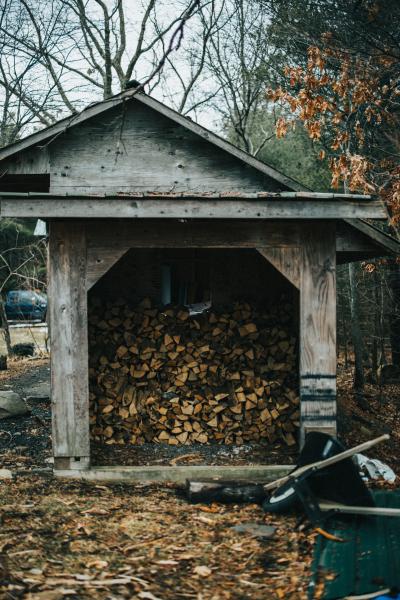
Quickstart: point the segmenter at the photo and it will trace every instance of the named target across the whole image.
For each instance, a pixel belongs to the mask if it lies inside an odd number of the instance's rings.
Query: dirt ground
[[[0,484],[1,525],[0,536],[0,598],[9,600],[15,598],[52,600],[65,597],[106,599],[139,598],[151,600],[160,599],[194,598],[198,600],[213,600],[282,598],[305,599],[312,543],[315,534],[309,531],[297,531],[295,518],[266,517],[258,506],[191,505],[181,498],[174,487],[89,485],[82,483],[63,483],[32,478],[23,478],[14,483],[4,482]],[[274,538],[262,541],[231,529],[235,525],[253,521],[276,526]]]
[[[352,387],[352,368],[344,369],[342,362],[339,362],[338,375],[338,435],[347,447],[351,447],[385,433],[390,434],[390,439],[369,450],[366,454],[373,458],[378,458],[389,465],[400,477],[400,382],[381,386],[376,384],[366,384],[362,398],[357,400]]]
[[[98,485],[81,482],[56,481],[51,477],[50,402],[37,395],[28,401],[31,416],[0,421],[0,445],[1,467],[12,469],[15,478],[0,480],[0,600],[27,599],[47,600],[91,598],[113,600],[126,598],[154,600],[193,598],[197,600],[281,599],[306,600],[313,542],[317,533],[299,522],[299,517],[265,515],[258,505],[192,505],[185,500],[179,487],[170,485]],[[369,410],[358,405],[351,389],[351,373],[342,369],[339,378],[339,422],[341,434],[345,442],[352,445],[385,432],[391,433],[390,442],[380,445],[367,454],[383,459],[400,474],[400,385],[367,386],[365,398]],[[0,389],[14,389],[26,397],[49,381],[49,366],[45,359],[11,362],[9,372],[0,372]],[[251,522],[270,525],[276,528],[273,538],[263,540],[231,529],[235,525]],[[247,460],[251,450],[245,449],[238,454],[240,460]],[[313,598],[321,597],[321,585]],[[295,459],[290,455],[285,462]]]
[[[51,458],[51,440],[50,436],[51,422],[50,399],[38,396],[37,398],[30,398],[27,403],[30,410],[30,415],[0,420],[0,445],[1,467],[20,470],[30,470],[34,468],[51,467],[47,461]],[[29,397],[33,392],[44,384],[49,385],[50,373],[49,362],[47,358],[28,360],[15,360],[9,361],[9,370],[0,372],[0,390],[11,390],[17,392],[24,398]]]

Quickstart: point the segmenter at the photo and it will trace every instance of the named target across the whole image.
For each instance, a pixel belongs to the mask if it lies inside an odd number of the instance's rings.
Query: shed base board
[[[188,479],[242,480],[257,482],[268,482],[283,476],[293,469],[294,465],[262,465],[240,466],[203,466],[103,466],[98,466],[87,469],[54,469],[54,477],[96,481],[129,482],[168,482],[183,483]]]

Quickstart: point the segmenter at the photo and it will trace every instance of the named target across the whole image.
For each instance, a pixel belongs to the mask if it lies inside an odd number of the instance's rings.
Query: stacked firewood
[[[273,311],[264,312],[256,310],[246,303],[237,303],[229,310],[211,309],[203,314],[191,316],[187,308],[170,306],[162,308],[153,307],[146,298],[134,309],[122,301],[106,305],[96,302],[91,305],[89,321],[91,429],[93,438],[111,444],[155,442],[173,445],[201,443],[241,444],[251,442],[284,442],[288,445],[295,445],[299,414],[299,401],[297,391],[297,364],[296,339],[293,333],[292,306],[284,301]]]

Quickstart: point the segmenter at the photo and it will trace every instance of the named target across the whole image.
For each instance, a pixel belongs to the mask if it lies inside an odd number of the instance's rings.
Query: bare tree
[[[214,98],[210,103],[221,118],[224,127],[233,132],[232,141],[253,155],[257,155],[265,144],[273,135],[273,131],[261,131],[261,135],[257,136],[257,144],[254,143],[254,129],[262,127],[259,120],[259,109],[265,106],[265,88],[274,70],[274,48],[269,44],[267,27],[269,22],[268,13],[261,3],[236,0],[228,0],[222,3],[215,28],[205,49],[205,61],[207,70],[217,90]],[[211,21],[207,7],[201,10],[203,30],[207,32],[207,24]]]
[[[172,54],[180,48],[187,24],[204,6],[213,4],[213,0],[176,0],[170,5],[166,1],[145,0],[133,10],[128,0],[52,0],[45,2],[38,0],[4,0],[0,18],[0,87],[2,91],[2,140],[6,143],[18,137],[28,123],[40,126],[47,125],[65,114],[74,114],[90,101],[107,98],[126,87],[132,78],[154,85],[166,63],[172,64]]]
[[[228,0],[221,0],[205,3],[199,8],[187,36],[186,43],[181,56],[168,59],[167,64],[162,76],[163,95],[176,110],[186,115],[190,113],[197,115],[198,111],[204,108],[208,110],[210,104],[221,91],[221,83],[210,76],[210,72],[208,67],[207,52],[212,42],[213,38],[219,35],[227,20],[227,10]],[[158,24],[154,21],[154,27],[158,32]]]
[[[46,276],[45,272],[47,257],[47,247],[46,238],[35,238],[21,225],[13,221],[4,220],[0,231],[2,240],[0,251],[0,330],[3,334],[8,354],[11,354],[11,339],[5,309],[5,293],[9,288],[26,289],[46,289]]]
[[[364,376],[363,355],[364,350],[363,346],[363,342],[360,325],[360,311],[359,298],[356,279],[356,264],[352,262],[348,264],[349,276],[349,288],[351,324],[351,330],[354,353],[355,366],[354,371],[354,388],[359,400],[362,405],[362,394],[365,380]]]

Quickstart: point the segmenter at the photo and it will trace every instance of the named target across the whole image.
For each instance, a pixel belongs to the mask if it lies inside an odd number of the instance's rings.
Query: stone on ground
[[[0,419],[6,418],[26,415],[30,412],[27,406],[20,396],[20,395],[15,392],[11,391],[0,391]]]
[[[29,388],[25,389],[26,398],[28,402],[33,401],[37,401],[48,400],[50,397],[50,382],[45,381],[30,386]]]
[[[12,479],[12,473],[10,470],[6,469],[0,469],[0,479]]]

